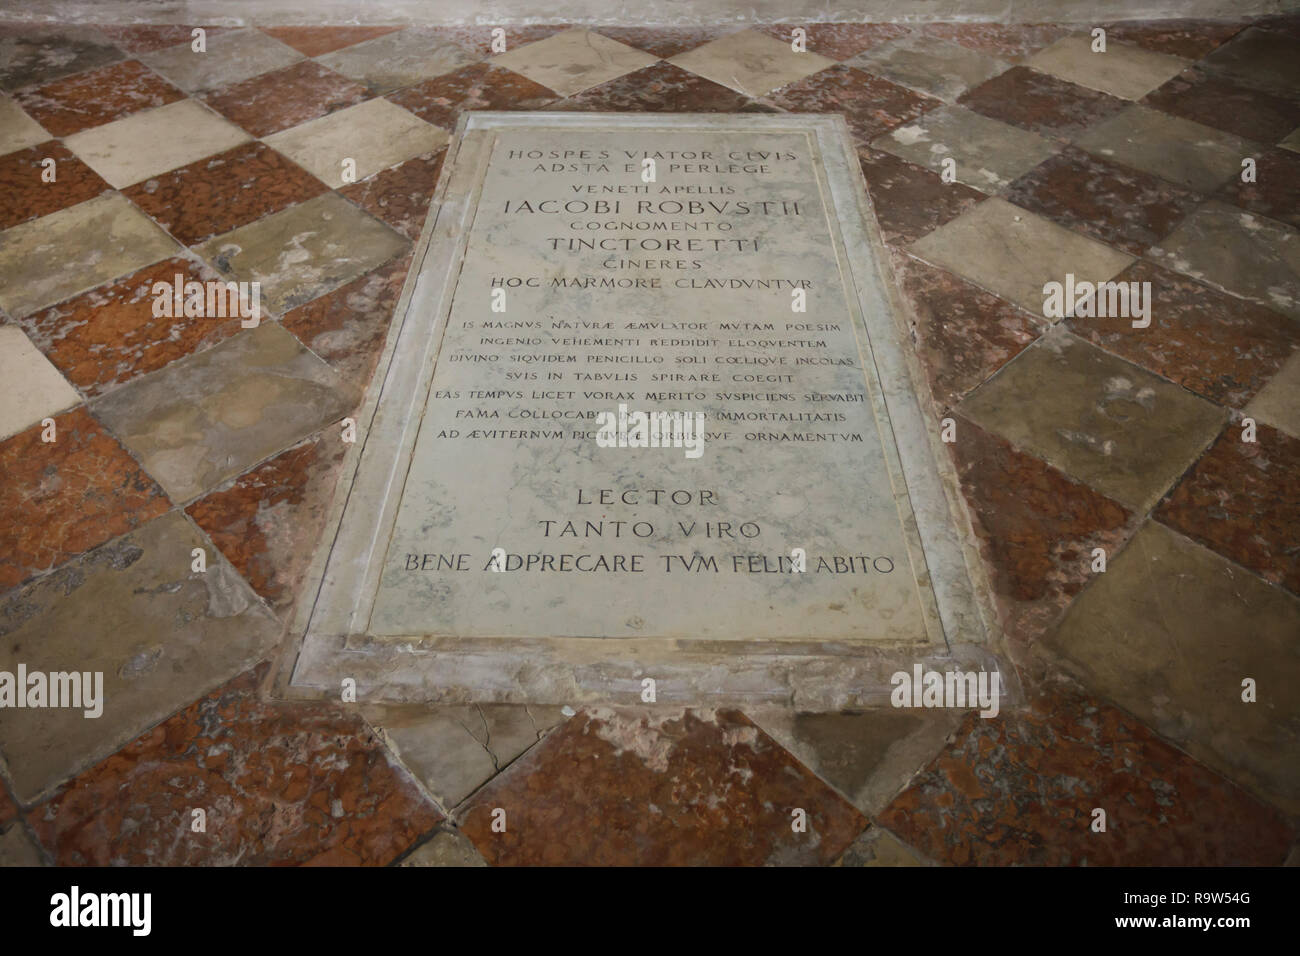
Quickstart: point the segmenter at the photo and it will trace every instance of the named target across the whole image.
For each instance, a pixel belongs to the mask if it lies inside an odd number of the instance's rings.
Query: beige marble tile
[[[821,70],[835,65],[835,61],[811,52],[795,52],[789,43],[751,29],[726,36],[672,58],[669,62],[728,87],[754,97],[760,97]]]
[[[1296,653],[1296,637],[1300,632],[1300,600],[1156,522],[1150,522],[1109,565],[1108,570],[1073,603],[1047,644],[1071,661],[1088,687],[1129,711],[1200,760],[1293,813],[1300,809],[1300,700],[1293,690],[1300,685],[1300,658]],[[1242,681],[1249,677],[1256,682],[1257,702],[1242,701]]]
[[[385,99],[373,99],[319,118],[268,137],[264,141],[334,188],[357,182],[414,156],[440,149],[450,140],[448,133]],[[355,175],[350,179],[344,179],[344,162],[347,158],[353,161]]]
[[[955,160],[955,180],[990,194],[998,192],[1053,154],[1058,148],[1047,139],[958,106],[944,106],[925,114],[916,121],[877,138],[871,145],[939,173],[943,173],[945,159]]]
[[[1300,127],[1291,133],[1277,145],[1291,150],[1300,152]]]
[[[66,138],[64,144],[114,187],[122,188],[233,147],[250,139],[248,134],[196,101],[183,100],[157,108],[139,112],[118,121],[83,131]]]
[[[81,399],[75,390],[17,326],[0,326],[0,440],[38,423],[43,419],[76,405]]]
[[[1026,64],[1032,68],[1091,89],[1129,100],[1139,99],[1191,65],[1192,61],[1179,57],[1147,50],[1137,46],[1112,41],[1107,43],[1105,52],[1092,52],[1093,40],[1089,34],[1077,34],[1062,38],[1032,57]]]
[[[24,149],[51,139],[51,135],[35,120],[26,113],[17,102],[7,95],[0,94],[0,155]]]
[[[1198,192],[1209,193],[1241,172],[1241,159],[1256,152],[1258,147],[1238,137],[1139,104],[1135,104],[1090,128],[1075,140],[1075,144],[1092,153],[1150,173]]]
[[[922,857],[919,853],[886,830],[878,826],[872,826],[857,838],[834,865],[849,867],[921,867],[938,865]]]
[[[439,31],[415,27],[377,37],[316,58],[319,63],[364,85],[376,96],[454,71],[479,59],[457,44],[450,42]]]
[[[24,827],[15,821],[0,833],[0,868],[9,867],[32,867],[45,865],[43,857]]]
[[[193,354],[119,388],[91,405],[92,412],[130,449],[176,504],[186,502],[234,477],[260,461],[342,417],[356,400],[342,385],[336,373],[276,323],[264,323],[256,329],[245,331],[206,351]]]
[[[1298,348],[1245,409],[1246,415],[1273,426],[1296,438],[1300,438],[1300,350]]]
[[[1167,267],[1210,283],[1230,293],[1253,301],[1300,320],[1300,230],[1282,223],[1246,212],[1215,199],[1195,210],[1168,236],[1148,251],[1147,257]]]
[[[344,284],[404,253],[411,246],[407,239],[331,191],[210,240],[194,249],[228,279],[260,282],[263,307],[281,314]]]
[[[1206,57],[1203,62],[1206,67],[1227,74],[1251,87],[1276,94],[1293,98],[1300,89],[1300,42],[1294,37],[1283,33],[1251,28],[1244,31]]]
[[[209,90],[234,83],[287,66],[304,58],[299,52],[256,29],[245,29],[208,35],[205,52],[194,52],[189,41],[154,52],[141,54],[138,58],[178,87],[190,93]]]
[[[106,193],[91,200],[0,232],[0,304],[12,317],[20,317],[172,255],[178,251],[180,246],[127,199],[116,193]]]
[[[1071,477],[1142,513],[1152,507],[1217,435],[1225,416],[1223,410],[1171,383],[1080,340],[1058,324],[962,402],[958,411],[986,430],[1007,438],[1013,445],[1052,464]]]
[[[656,57],[586,29],[575,29],[556,34],[543,40],[522,46],[493,58],[493,65],[508,68],[565,96],[569,96],[655,63]]]
[[[924,260],[944,267],[1039,316],[1044,316],[1044,285],[1050,281],[1064,282],[1068,273],[1079,279],[1095,282],[1110,279],[1133,261],[1132,257],[994,196],[914,243],[909,251]]]
[[[908,87],[951,102],[967,90],[1009,69],[1011,64],[984,53],[947,40],[921,34],[912,34],[872,48],[845,62],[849,65]]]
[[[429,840],[421,845],[402,860],[398,865],[402,867],[486,867],[487,863],[464,834],[453,828],[441,829]]]
[[[182,513],[173,511],[11,594],[0,605],[0,658],[34,671],[102,673],[102,712],[96,717],[85,717],[86,708],[0,709],[0,738],[18,799],[29,803],[83,768],[108,755],[146,729],[269,654],[280,633],[279,625],[244,581]],[[191,571],[191,550],[197,547],[206,550],[207,572]]]

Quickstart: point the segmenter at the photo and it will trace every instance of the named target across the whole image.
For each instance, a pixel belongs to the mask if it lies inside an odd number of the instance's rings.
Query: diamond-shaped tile
[[[415,156],[436,151],[447,144],[449,137],[446,131],[428,123],[406,110],[384,99],[373,99],[265,138],[266,142],[334,188],[367,178],[375,173]],[[345,178],[345,162],[351,160],[353,178]]]
[[[205,103],[254,136],[263,137],[361,102],[368,96],[364,87],[312,61],[302,62],[212,91],[202,97]]]
[[[114,187],[122,188],[233,147],[250,139],[245,132],[194,101],[187,99],[154,109],[146,110],[108,124],[81,132],[65,138],[66,145]]]
[[[1148,509],[1165,493],[1217,434],[1225,416],[1220,409],[1170,383],[1078,339],[1058,325],[963,401],[958,410],[983,428],[1040,457],[1107,496],[1141,513]]]
[[[428,122],[453,131],[461,112],[468,110],[527,110],[540,108],[556,100],[554,92],[518,73],[485,62],[474,64],[424,82],[390,95],[386,98]]]
[[[1048,644],[1067,658],[1093,692],[1108,698],[1196,757],[1234,780],[1294,812],[1300,805],[1300,701],[1292,691],[1300,679],[1295,639],[1300,630],[1300,600],[1157,522],[1149,522],[1069,609]],[[1257,703],[1243,701],[1243,679],[1256,681]],[[1253,814],[1214,814],[1221,821],[1249,819]],[[1207,811],[1213,805],[1208,793],[1195,803]],[[1145,779],[1160,778],[1143,768]],[[1208,826],[1206,834],[1223,832]],[[1212,792],[1226,793],[1219,784]]]
[[[1020,66],[1010,69],[962,95],[958,100],[960,104],[980,114],[1043,136],[1066,138],[1083,132],[1100,119],[1113,114],[1124,108],[1125,100]]]
[[[378,95],[448,73],[473,63],[478,58],[463,47],[450,41],[439,31],[432,28],[413,27],[360,42],[318,57],[317,62],[365,86],[372,95]]]
[[[178,245],[124,197],[112,192],[0,232],[0,306],[17,318],[176,253]]]
[[[162,25],[146,24],[125,24],[121,25],[100,25],[99,30],[120,48],[133,54],[145,53],[194,42],[194,29],[203,29],[206,37],[210,38],[224,32],[229,32],[229,28],[208,25],[196,26],[173,24]]]
[[[666,62],[660,62],[591,88],[562,101],[556,108],[562,110],[594,110],[608,112],[740,112],[751,102],[747,96]]]
[[[802,29],[806,37],[806,47],[808,51],[836,60],[846,60],[865,50],[905,35],[910,31],[908,25],[893,23],[826,23],[788,22],[790,23],[759,24],[753,28],[789,45],[794,41],[794,28]],[[675,54],[649,50],[661,56],[670,56]]]
[[[1244,31],[1206,57],[1202,62],[1206,68],[1229,75],[1254,88],[1293,98],[1300,92],[1300,60],[1297,56],[1296,38],[1272,31],[1251,28]]]
[[[122,53],[99,31],[87,26],[36,26],[29,24],[18,24],[0,34],[0,91],[13,91],[24,87],[41,85],[62,77],[94,69],[123,59]]]
[[[161,106],[184,98],[184,94],[138,61],[131,60],[59,80],[41,87],[19,92],[16,97],[30,115],[55,136],[65,136],[121,118],[144,109]]]
[[[2,154],[23,149],[50,140],[50,134],[25,112],[22,108],[12,97],[0,93],[0,141]]]
[[[1054,24],[1001,24],[984,22],[952,23],[928,23],[919,27],[925,34],[951,40],[969,48],[1012,63],[1020,63],[1069,32],[1070,27]]]
[[[263,32],[309,57],[315,57],[400,30],[398,26],[289,26],[262,28]]]
[[[887,244],[901,244],[913,242],[954,218],[985,198],[983,194],[960,183],[946,183],[938,174],[885,152],[863,147],[857,152],[883,238]]]
[[[1163,19],[1121,21],[1103,25],[1107,39],[1130,43],[1152,51],[1196,60],[1204,56],[1229,39],[1244,27],[1243,21],[1228,21],[1169,18]]]
[[[205,52],[195,51],[190,43],[182,43],[157,51],[140,54],[139,59],[186,92],[194,93],[229,85],[257,75],[287,66],[303,58],[302,54],[256,29],[251,28],[221,33],[207,37]]]
[[[1177,229],[1148,252],[1148,258],[1176,271],[1195,277],[1233,294],[1261,304],[1295,318],[1300,318],[1300,230],[1214,200],[1195,210]]]
[[[0,155],[0,231],[91,199],[111,188],[100,176],[57,141],[49,140],[37,146]],[[48,183],[44,177],[47,160],[53,160],[56,179]]]
[[[1211,128],[1265,144],[1276,142],[1300,123],[1300,96],[1274,95],[1243,84],[1231,77],[1197,65],[1178,75],[1144,98],[1145,104]]]
[[[847,61],[849,65],[950,102],[966,91],[1005,71],[1010,64],[953,42],[924,34],[914,34],[872,48]]]
[[[19,327],[6,325],[0,327],[0,439],[7,438],[79,403],[80,397],[59,372],[36,348]]]
[[[861,145],[867,144],[873,137],[919,116],[926,110],[939,105],[939,101],[901,86],[883,78],[873,76],[843,64],[838,64],[782,88],[765,101],[792,112],[816,112],[835,113],[843,116],[855,140]]]
[[[411,159],[385,170],[363,181],[343,187],[338,192],[411,240],[417,240],[425,223],[446,150],[441,149]]]
[[[930,112],[916,120],[874,140],[872,146],[940,173],[945,171],[947,159],[955,162],[953,173],[956,180],[990,194],[998,192],[1049,157],[1058,148],[1050,141],[961,107],[945,106]]]
[[[1255,213],[1300,228],[1300,155],[1287,149],[1269,148],[1260,151],[1253,157],[1256,161],[1254,182],[1245,183],[1238,177],[1227,182],[1218,194],[1219,198]]]
[[[681,54],[716,39],[721,35],[738,31],[735,26],[635,27],[597,26],[594,30],[602,35],[631,47],[664,59]]]
[[[575,29],[556,34],[541,41],[517,47],[492,59],[495,66],[508,68],[564,96],[568,96],[655,63],[656,57],[586,29]]]
[[[750,29],[731,34],[672,58],[673,64],[752,97],[760,97],[819,71],[835,65],[836,61],[811,51],[795,52],[788,41],[783,42],[756,30]]]
[[[1191,65],[1191,61],[1120,42],[1107,41],[1104,52],[1093,52],[1094,41],[1090,35],[1078,34],[1062,38],[1027,61],[1028,67],[1124,99],[1137,100]]]
[[[1132,262],[1131,257],[993,196],[908,247],[911,252],[924,260],[940,265],[1007,299],[1035,315],[1044,316],[1044,285],[1050,281],[1064,282],[1068,273],[1083,281],[1098,282],[1111,278]]]
[[[1300,438],[1300,349],[1297,349],[1258,394],[1246,409],[1246,415],[1254,418],[1258,422],[1265,422],[1296,438]]]

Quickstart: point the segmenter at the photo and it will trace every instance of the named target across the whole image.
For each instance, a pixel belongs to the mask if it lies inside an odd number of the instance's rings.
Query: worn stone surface
[[[316,57],[367,40],[395,32],[402,28],[395,26],[355,26],[351,27],[331,26],[321,27],[303,26],[265,27],[263,32],[309,57]]]
[[[1260,421],[1266,422],[1294,437],[1300,438],[1300,349],[1297,349],[1271,380],[1256,396],[1246,410],[1246,414]]]
[[[208,105],[254,136],[263,137],[362,102],[368,95],[361,85],[312,61],[304,61],[226,86],[205,95],[203,99]]]
[[[1153,176],[1097,157],[1070,146],[1013,182],[1002,195],[1010,201],[1065,226],[1136,256],[1168,234],[1203,198]]]
[[[113,121],[140,110],[161,106],[183,98],[184,94],[138,61],[130,60],[89,72],[73,75],[43,86],[18,92],[16,98],[27,112],[54,136],[65,136]]]
[[[176,502],[186,502],[244,471],[250,466],[349,412],[355,396],[348,394],[333,371],[276,323],[264,323],[255,329],[246,330],[215,347],[173,363],[162,370],[117,389],[93,403],[94,413],[114,430]]]
[[[657,57],[587,29],[576,28],[557,33],[543,40],[518,46],[492,58],[494,66],[507,68],[550,90],[568,96],[653,64]]]
[[[294,602],[327,513],[346,447],[337,432],[330,431],[318,434],[263,463],[186,507],[186,512],[207,533],[217,547],[273,610],[282,611]]]
[[[104,193],[92,199],[0,232],[0,306],[13,317],[20,317],[174,254],[179,246],[125,198],[115,193]]]
[[[951,102],[967,90],[988,80],[1009,68],[1009,63],[951,41],[924,34],[913,34],[871,48],[847,61],[849,65],[943,100]]]
[[[807,50],[835,60],[845,60],[865,50],[907,34],[910,30],[907,25],[895,23],[823,23],[793,22],[759,25],[754,28],[790,45],[794,26],[805,30]],[[656,53],[662,56],[671,56],[671,53]],[[648,47],[642,47],[652,52],[658,52]]]
[[[657,57],[666,59],[703,45],[731,32],[739,32],[736,26],[706,27],[633,27],[599,26],[592,28],[599,34]],[[507,44],[510,49],[510,32],[507,30]],[[824,55],[832,56],[823,50],[818,50]]]
[[[303,58],[299,52],[257,29],[243,29],[208,35],[205,52],[195,52],[188,42],[151,52],[142,53],[138,56],[145,64],[188,93],[202,92],[242,81],[256,75],[287,66]]]
[[[1300,802],[1300,704],[1292,691],[1300,677],[1295,637],[1300,631],[1300,600],[1155,522],[1150,522],[1110,564],[1107,572],[1070,607],[1049,645],[1069,659],[1092,690],[1119,705],[1195,757],[1294,814]],[[1198,799],[1197,813],[1214,812],[1220,822],[1204,835],[1247,843],[1238,835],[1219,829],[1231,819],[1268,821],[1268,814],[1215,812],[1215,797],[1207,793]],[[1250,704],[1242,700],[1244,678],[1256,681],[1258,701]],[[1278,848],[1276,862],[1263,857],[1257,861],[1279,863],[1287,851]]]
[[[1259,423],[1255,442],[1243,441],[1241,425],[1230,423],[1207,453],[1201,457],[1155,514],[1160,521],[1296,593],[1300,593],[1300,550],[1294,546],[1300,534],[1300,440]]]
[[[0,456],[6,481],[0,484],[0,587],[10,588],[38,573],[58,566],[109,539],[136,528],[169,508],[162,491],[123,449],[82,407],[55,417],[56,442],[41,442],[41,428],[33,427],[0,443]]]
[[[49,133],[30,117],[12,97],[0,92],[0,142],[4,143],[4,153],[25,149],[49,139]]]
[[[1073,140],[1077,146],[1112,161],[1144,171],[1199,193],[1210,193],[1241,172],[1241,158],[1251,154],[1252,146],[1238,137],[1138,104],[1134,104],[1109,118],[1101,121]]]
[[[403,858],[398,865],[404,867],[485,867],[487,864],[468,839],[459,830],[449,827],[439,828],[434,836]]]
[[[467,110],[517,110],[540,109],[555,101],[557,95],[553,91],[516,72],[488,63],[476,63],[388,95],[388,99],[426,121],[450,131],[454,130],[460,113]]]
[[[325,192],[327,187],[292,161],[263,143],[251,142],[145,180],[123,190],[124,194],[185,245],[193,245]]]
[[[1027,65],[1035,70],[1124,99],[1137,100],[1189,66],[1190,60],[1107,39],[1104,52],[1092,52],[1093,38],[1087,34],[1075,34],[1060,39],[1028,60]]]
[[[960,104],[980,114],[1046,137],[1067,139],[1082,132],[1104,117],[1110,116],[1124,108],[1124,100],[1025,67],[1015,67],[989,80],[960,97]]]
[[[928,113],[915,122],[900,127],[872,142],[875,148],[889,152],[936,172],[942,172],[946,161],[952,159],[955,163],[953,174],[958,181],[990,194],[1000,192],[1010,183],[1049,157],[1056,149],[1052,143],[1032,133],[1020,130],[961,107],[945,106]]]
[[[1253,88],[1294,98],[1300,90],[1300,62],[1296,56],[1296,37],[1251,26],[1204,58],[1203,63],[1206,68],[1226,74]]]
[[[288,865],[387,865],[441,820],[439,814],[400,769],[394,767],[359,718],[330,705],[268,703],[257,697],[261,669],[239,676],[136,739],[114,755],[81,774],[29,818],[58,865],[249,866]],[[205,809],[207,832],[191,832],[193,809]]]
[[[161,24],[100,24],[97,29],[121,49],[134,54],[149,52],[179,45],[183,43],[188,47],[193,39],[193,32],[199,25]],[[201,25],[207,37],[212,37],[229,29],[210,25]]]
[[[266,142],[334,188],[365,178],[414,156],[435,151],[445,146],[449,138],[446,131],[427,123],[404,109],[384,99],[374,99],[319,118],[266,138]],[[347,160],[352,162],[352,179],[345,178]]]
[[[1223,21],[1196,19],[1165,18],[1146,20],[1126,20],[1103,25],[1107,37],[1157,52],[1196,60],[1208,53],[1240,31],[1244,25],[1242,21]]]
[[[1057,326],[961,403],[960,410],[976,423],[1060,468],[1065,474],[1140,512],[1152,506],[1217,434],[1225,415],[1219,408],[1139,368],[1095,348]]]
[[[775,105],[793,112],[829,112],[843,115],[852,135],[859,145],[865,145],[881,134],[913,119],[932,107],[938,105],[938,101],[880,77],[876,77],[842,64],[833,66],[779,90],[767,99]]]
[[[178,512],[170,512],[124,537],[116,539],[8,597],[0,604],[0,644],[8,661],[25,663],[29,671],[103,672],[102,715],[87,719],[82,708],[6,709],[0,712],[0,744],[19,800],[30,803],[90,763],[111,754],[134,736],[263,657],[279,637],[279,626],[239,576],[218,554],[208,553],[206,573],[191,571],[192,548],[211,550],[203,536]]]
[[[209,240],[195,250],[228,279],[261,282],[262,304],[273,311],[282,313],[334,289],[406,252],[410,242],[339,196],[327,193]]]
[[[1300,342],[1300,325],[1278,312],[1217,290],[1205,284],[1141,260],[1116,276],[1116,282],[1150,282],[1151,324],[1149,328],[1133,328],[1131,317],[1069,317],[1069,327],[1095,344],[1214,401],[1235,408],[1241,408],[1272,378]]]
[[[955,741],[941,752],[921,777],[880,815],[877,821],[926,857],[953,865],[1280,865],[1295,833],[1281,814],[1229,784],[1159,738],[1124,712],[1064,687],[1051,687],[1035,697],[1028,708],[985,719],[969,713]],[[1106,810],[1106,833],[1092,832],[1093,808]]]
[[[374,706],[364,711],[369,723],[445,808],[456,808],[477,789],[542,740],[546,733],[566,719],[558,707],[502,704],[462,705],[430,705],[423,707]],[[358,687],[359,700],[366,689]]]
[[[0,91],[13,91],[24,87],[42,85],[62,77],[94,69],[123,59],[122,53],[100,32],[90,27],[69,25],[39,26],[24,24],[0,34]]]
[[[868,824],[865,818],[793,759],[755,725],[737,712],[688,711],[678,717],[599,709],[585,712],[570,720],[474,796],[457,814],[459,825],[489,863],[500,865],[793,865],[832,862]],[[791,825],[795,808],[806,811],[807,831],[795,834]],[[492,810],[505,810],[506,832],[492,833]]]
[[[1042,23],[1006,24],[987,22],[970,22],[966,23],[926,23],[919,28],[927,34],[952,40],[969,48],[1015,63],[1021,62],[1070,32],[1072,28],[1064,25]]]
[[[16,823],[6,828],[0,826],[0,868],[11,867],[30,867],[46,865],[39,849],[22,826]]]
[[[1148,258],[1172,269],[1209,283],[1232,294],[1260,304],[1292,317],[1300,319],[1300,230],[1213,200],[1196,209],[1168,236],[1148,252]]]
[[[123,188],[236,146],[248,140],[247,134],[195,101],[188,99],[136,113],[108,124],[82,131],[66,138],[66,145],[114,187]],[[150,148],[144,151],[138,147],[141,142],[150,142]]]
[[[912,309],[912,335],[928,379],[936,405],[944,411],[953,407],[968,393],[977,387],[1034,340],[1045,325],[1045,321],[947,272],[897,252],[893,258],[896,275]]]
[[[0,439],[7,438],[79,403],[82,399],[51,363],[37,349],[20,328],[4,324],[0,329]]]
[[[984,198],[983,193],[957,182],[945,183],[938,174],[888,153],[870,148],[862,148],[858,155],[884,242],[892,245],[913,242],[949,221]]]
[[[338,192],[412,241],[418,239],[424,225],[446,151],[439,149],[412,158],[386,169],[363,181],[343,187]]]
[[[448,40],[433,28],[413,27],[366,40],[318,57],[316,62],[365,86],[372,95],[379,95],[450,72],[473,62],[477,58],[461,46]]]
[[[747,96],[707,79],[697,76],[667,62],[659,62],[581,92],[556,105],[557,110],[593,110],[613,112],[739,112],[751,102]]]
[[[915,867],[936,865],[922,857],[892,834],[878,826],[872,826],[857,838],[835,864],[847,867]]]
[[[1240,177],[1228,181],[1220,190],[1219,197],[1237,206],[1295,227],[1300,227],[1300,155],[1287,149],[1273,148],[1259,151],[1254,157],[1256,164],[1256,180],[1250,183],[1242,182]]]
[[[982,202],[910,246],[908,250],[921,259],[949,269],[1038,316],[1044,315],[1044,285],[1049,281],[1064,282],[1067,274],[1074,274],[1077,280],[1095,282],[1110,279],[1131,263],[1131,257],[994,196]]]
[[[673,64],[752,97],[760,97],[819,71],[835,65],[835,60],[811,51],[796,53],[788,40],[784,42],[757,30],[747,29],[723,37],[671,58]]]
[[[1185,71],[1146,96],[1143,102],[1160,110],[1209,127],[1265,144],[1274,143],[1300,124],[1300,97],[1293,91],[1291,96],[1276,95],[1239,83],[1231,77],[1196,65]]]

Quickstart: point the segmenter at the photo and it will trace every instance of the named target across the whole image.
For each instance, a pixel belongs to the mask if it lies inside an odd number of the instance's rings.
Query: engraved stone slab
[[[859,704],[888,697],[887,673],[921,658],[984,660],[982,619],[934,444],[935,428],[915,396],[893,295],[877,268],[878,239],[843,122],[833,117],[594,115],[475,113],[463,117],[383,362],[363,413],[355,476],[335,507],[338,535],[316,560],[322,588],[299,622],[307,633],[292,676],[296,688],[332,688],[349,675],[372,697],[567,700],[639,691],[641,672],[668,679],[682,699],[810,695]]]

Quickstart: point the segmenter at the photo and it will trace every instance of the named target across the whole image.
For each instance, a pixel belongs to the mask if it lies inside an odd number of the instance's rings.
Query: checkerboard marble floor
[[[507,52],[491,54],[489,28],[369,27],[208,28],[206,54],[191,51],[191,26],[0,26],[0,661],[105,671],[114,705],[97,721],[54,711],[0,711],[0,861],[9,864],[1008,864],[1280,864],[1294,854],[1300,787],[1300,18],[1109,23],[1103,68],[1085,26],[807,24],[808,51],[792,51],[789,28],[507,28]],[[337,423],[356,407],[374,369],[459,112],[476,109],[837,112],[846,118],[911,319],[935,412],[958,424],[952,453],[1027,700],[992,719],[946,712],[637,711],[494,705],[398,708],[275,701],[265,692],[343,458]],[[263,323],[154,316],[149,288],[176,275],[261,281]],[[1041,285],[1065,275],[1152,283],[1153,321],[1043,317]],[[211,555],[205,575],[190,571],[193,548]],[[207,807],[207,832],[191,832],[192,808]],[[791,809],[807,811],[808,835],[791,831]],[[1258,702],[1241,702],[1242,678],[1257,680]],[[508,834],[491,829],[495,807],[508,808]],[[1095,807],[1108,810],[1107,833],[1089,829]],[[1107,573],[1091,572],[1093,548],[1107,551]],[[355,160],[356,182],[343,182],[340,157]]]

